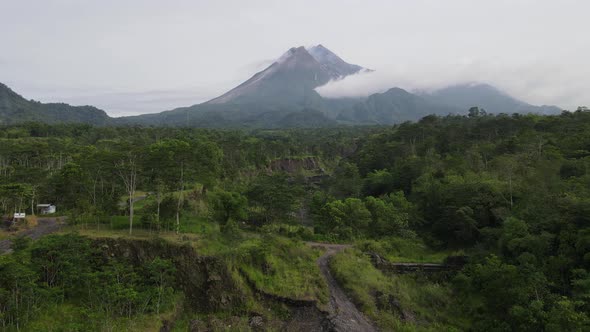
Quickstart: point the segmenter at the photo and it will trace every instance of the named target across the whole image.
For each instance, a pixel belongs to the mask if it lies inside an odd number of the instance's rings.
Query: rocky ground
[[[60,222],[59,218],[52,217],[50,218],[39,218],[37,222],[37,226],[18,233],[17,237],[18,236],[23,236],[28,237],[34,240],[39,238],[44,235],[52,233],[60,229],[63,224]],[[11,247],[12,243],[11,239],[7,239],[0,241],[0,254],[8,253],[12,251]]]

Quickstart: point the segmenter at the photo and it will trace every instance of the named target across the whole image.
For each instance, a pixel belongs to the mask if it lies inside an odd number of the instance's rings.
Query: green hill
[[[0,83],[0,125],[7,125],[32,121],[41,122],[50,124],[57,123],[85,123],[95,125],[107,125],[113,121],[104,111],[92,106],[73,106],[63,103],[43,103],[32,100],[28,100],[16,93],[4,84]]]

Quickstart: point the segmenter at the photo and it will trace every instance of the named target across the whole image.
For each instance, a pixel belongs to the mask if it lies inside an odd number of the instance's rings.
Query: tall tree
[[[125,188],[128,197],[129,207],[129,234],[132,234],[133,227],[134,209],[135,198],[138,182],[139,164],[138,155],[133,151],[129,151],[123,154],[120,159],[116,161],[115,169]]]

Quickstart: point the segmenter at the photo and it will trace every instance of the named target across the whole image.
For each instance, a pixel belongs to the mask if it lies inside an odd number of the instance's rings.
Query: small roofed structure
[[[38,204],[37,207],[38,212],[41,214],[52,214],[56,212],[56,206],[51,204]]]

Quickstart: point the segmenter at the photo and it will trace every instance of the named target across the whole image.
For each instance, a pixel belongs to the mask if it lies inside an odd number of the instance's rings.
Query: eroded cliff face
[[[268,295],[254,288],[252,284],[240,282],[234,278],[227,263],[220,257],[199,255],[190,245],[180,245],[157,239],[149,240],[115,238],[101,238],[93,240],[105,260],[124,261],[137,266],[149,263],[157,257],[170,260],[175,265],[175,289],[184,292],[189,318],[193,312],[196,318],[190,320],[188,331],[212,331],[223,330],[228,326],[239,326],[245,330],[260,331],[270,330],[285,331],[331,331],[335,329],[328,317],[328,313],[319,309],[314,301],[300,301]],[[174,319],[162,321],[161,331],[171,331],[175,325]],[[245,304],[249,301],[255,301],[263,311],[253,311]],[[281,315],[271,314],[271,307],[273,312],[278,311]]]
[[[97,246],[102,252],[105,259],[125,259],[134,265],[141,265],[150,262],[157,257],[171,260],[176,269],[176,288],[184,292],[187,302],[194,311],[205,313],[224,311],[234,308],[240,307],[244,300],[244,295],[233,280],[226,264],[219,258],[199,255],[193,248],[187,245],[178,245],[169,243],[163,240],[147,240],[102,238],[95,240]]]

